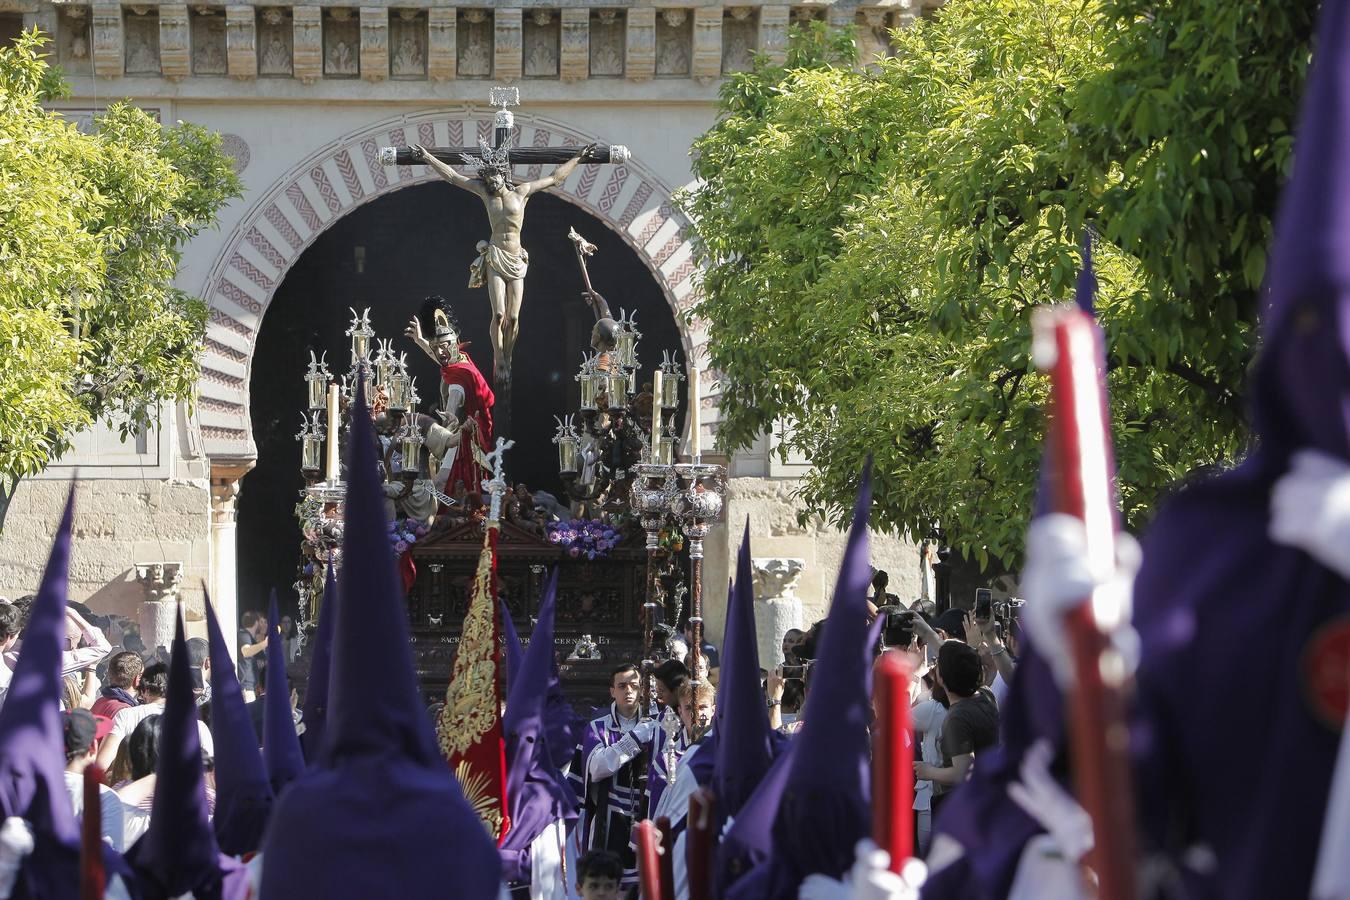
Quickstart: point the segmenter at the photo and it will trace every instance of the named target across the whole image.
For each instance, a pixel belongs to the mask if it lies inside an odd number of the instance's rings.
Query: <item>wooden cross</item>
[[[629,149],[622,145],[593,145],[589,147],[574,146],[518,148],[511,146],[514,118],[510,108],[519,105],[519,88],[493,87],[490,92],[489,104],[497,108],[494,118],[494,139],[491,148],[481,138],[478,147],[428,148],[430,155],[448,164],[477,166],[494,159],[504,162],[506,166],[563,163],[583,152],[582,164],[622,164],[630,159]],[[380,161],[386,165],[412,166],[425,164],[416,148],[404,147],[383,147],[379,152]]]

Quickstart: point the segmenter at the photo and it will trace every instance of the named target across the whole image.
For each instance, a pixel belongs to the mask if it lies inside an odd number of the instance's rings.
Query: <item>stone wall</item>
[[[803,526],[796,521],[800,504],[793,495],[800,481],[788,478],[739,477],[728,480],[724,522],[707,539],[705,571],[705,621],[710,639],[719,646],[725,626],[725,586],[733,568],[747,517],[750,525],[752,557],[795,557],[805,564],[795,592],[802,602],[804,623],[808,624],[826,616],[846,543],[846,533],[815,517]],[[871,549],[872,564],[887,571],[890,576],[888,591],[908,600],[922,594],[919,548],[908,539],[873,534]]]
[[[181,593],[187,601],[189,618],[201,619],[202,587],[209,573],[210,496],[206,484],[180,480],[101,479],[80,481],[77,485],[69,598],[88,604],[96,612],[122,614],[136,620],[145,589],[136,581],[135,564],[161,561],[184,563]],[[0,596],[12,598],[36,591],[69,488],[68,481],[50,478],[22,481],[14,497],[0,542]]]

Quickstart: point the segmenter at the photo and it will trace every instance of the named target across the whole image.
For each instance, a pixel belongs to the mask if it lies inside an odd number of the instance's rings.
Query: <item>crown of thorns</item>
[[[481,136],[478,140],[480,150],[478,154],[465,153],[460,155],[466,167],[478,177],[483,178],[490,172],[495,172],[506,180],[510,181],[510,152],[509,141],[503,142],[502,146],[497,148],[490,147]]]

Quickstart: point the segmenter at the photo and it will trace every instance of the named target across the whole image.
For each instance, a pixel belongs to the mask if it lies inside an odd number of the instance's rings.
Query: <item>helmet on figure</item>
[[[425,299],[418,314],[419,327],[422,335],[442,359],[444,363],[453,363],[461,360],[460,330],[452,308],[446,299],[438,295],[433,295]]]

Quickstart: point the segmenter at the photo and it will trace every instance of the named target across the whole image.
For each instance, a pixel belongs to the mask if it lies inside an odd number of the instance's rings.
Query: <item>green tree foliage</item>
[[[1281,25],[1264,34],[1234,0],[1159,5],[1129,0],[951,0],[934,16],[896,34],[896,55],[858,70],[822,29],[794,35],[787,66],[760,65],[724,85],[720,121],[695,144],[698,187],[681,198],[696,224],[705,275],[698,315],[710,320],[712,364],[723,374],[722,446],[744,447],[768,429],[782,428],[781,451],[804,453],[816,467],[801,491],[806,511],[843,519],[866,454],[876,457],[876,525],[922,536],[939,522],[952,544],[977,559],[1015,563],[1033,500],[1042,442],[1045,381],[1030,364],[1030,314],[1034,306],[1071,299],[1085,225],[1097,228],[1098,313],[1108,337],[1108,373],[1125,517],[1141,526],[1163,492],[1199,465],[1230,463],[1245,445],[1239,384],[1249,358],[1260,264],[1277,187],[1288,160],[1287,132],[1272,110],[1287,117],[1301,82],[1314,3],[1255,13]],[[1236,54],[1261,83],[1228,77]],[[1208,19],[1231,21],[1227,28],[1207,28]]]
[[[94,134],[83,133],[70,121],[40,105],[63,90],[60,80],[39,54],[44,39],[35,31],[0,52],[0,485],[41,470],[69,446],[72,436],[100,420],[116,424],[127,434],[151,421],[161,400],[190,397],[195,383],[206,315],[206,304],[172,286],[183,245],[213,221],[218,210],[241,190],[217,135],[186,123],[166,129],[143,111],[125,104],[114,105],[98,118]]]

